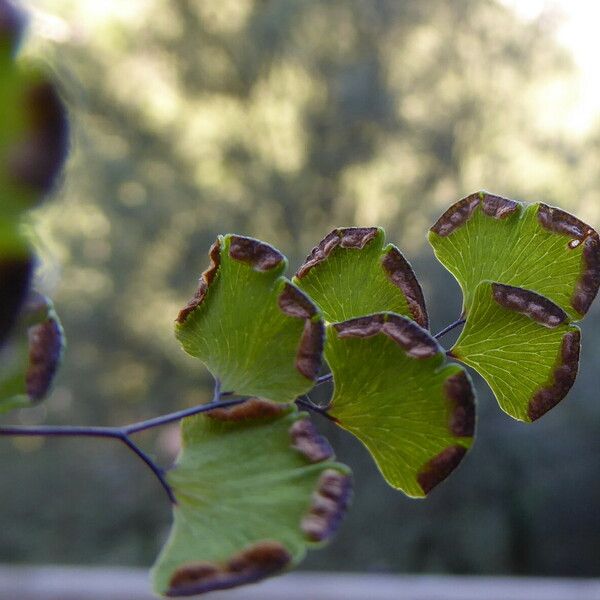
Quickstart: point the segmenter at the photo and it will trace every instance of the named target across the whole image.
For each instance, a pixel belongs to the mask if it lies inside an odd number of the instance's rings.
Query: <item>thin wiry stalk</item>
[[[119,427],[75,426],[0,426],[0,436],[13,437],[29,437],[33,436],[52,437],[85,437],[108,438],[119,440],[138,456],[150,469],[159,481],[173,504],[176,504],[176,500],[172,489],[165,478],[165,471],[155,461],[130,439],[130,435],[164,425],[178,421],[184,418],[219,408],[225,408],[243,403],[248,398],[239,398],[221,401],[220,381],[215,380],[213,399],[210,403],[196,406],[125,426]]]
[[[432,337],[436,338],[434,339],[438,339],[440,338],[455,328],[464,324],[466,320],[465,318],[460,318],[455,321],[444,328]]]

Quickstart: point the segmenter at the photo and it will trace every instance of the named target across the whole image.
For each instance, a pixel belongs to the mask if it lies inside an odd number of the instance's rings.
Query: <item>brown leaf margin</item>
[[[571,250],[583,245],[581,273],[576,284],[570,303],[574,310],[582,317],[587,313],[600,288],[600,236],[593,228],[570,213],[540,202],[538,203],[537,220],[542,229],[570,238],[565,247]],[[460,200],[448,208],[429,230],[441,237],[447,237],[469,221],[477,207],[481,206],[484,213],[488,216],[498,220],[504,219],[516,212],[522,211],[526,204],[482,191],[470,195]]]
[[[383,249],[381,260],[381,266],[387,278],[404,294],[413,320],[424,328],[428,327],[428,314],[422,289],[411,265],[396,246],[389,244]],[[337,228],[328,233],[311,252],[296,272],[296,279],[301,280],[314,268],[326,261],[336,248],[360,250],[378,236],[382,229],[375,227],[349,227],[345,228]]]
[[[310,380],[316,380],[321,367],[325,336],[325,326],[321,315],[317,308],[307,295],[291,283],[286,281],[278,299],[278,305],[281,311],[288,316],[304,319],[304,326],[298,347],[295,364],[297,370],[305,377]]]
[[[24,319],[31,321],[27,329],[27,333],[29,349],[29,363],[25,378],[27,395],[33,403],[43,400],[50,391],[62,359],[65,347],[65,339],[63,329],[53,309],[52,304],[48,298],[36,292],[31,292],[24,310]]]
[[[273,540],[259,540],[247,546],[227,560],[218,562],[199,560],[186,563],[177,568],[171,576],[168,589],[163,594],[168,597],[182,597],[203,594],[208,592],[234,588],[245,584],[254,583],[283,572],[291,566],[293,556],[281,542]],[[298,525],[305,536],[307,543],[323,543],[336,533],[347,511],[352,498],[352,476],[334,468],[326,468],[320,475],[306,513]],[[334,458],[333,452],[326,439],[319,434],[306,413],[299,413],[289,429],[290,446],[309,464],[324,462]],[[270,421],[291,412],[294,408],[259,398],[253,398],[240,405],[223,409],[216,409],[206,413],[206,417],[235,424],[245,421]]]
[[[482,191],[472,194],[458,201],[448,208],[439,218],[429,230],[442,237],[446,237],[464,225],[469,221],[477,207],[481,206],[483,211],[486,215],[498,220],[505,219],[523,207],[523,203],[498,196]]]
[[[597,232],[588,225],[574,216],[560,209],[539,203],[538,216],[539,225],[550,231],[567,236],[571,238],[567,245],[569,249],[574,249],[583,244],[582,263],[582,271],[571,300],[572,307],[582,316],[587,313],[600,288],[600,238]]]
[[[177,316],[176,322],[182,325],[203,302],[213,281],[218,277],[224,241],[229,238],[228,254],[232,259],[246,264],[256,271],[265,272],[282,267],[286,262],[285,257],[274,247],[253,238],[232,234],[223,238],[219,237],[211,247],[209,252],[210,266],[201,275],[195,294]],[[296,354],[295,367],[300,374],[312,381],[316,380],[321,367],[325,333],[323,320],[316,306],[309,297],[298,288],[285,279],[285,282],[277,298],[277,304],[282,313],[290,317],[304,319],[304,326]]]
[[[564,334],[555,365],[547,383],[537,391],[528,403],[527,415],[532,422],[538,419],[564,399],[574,384],[578,372],[580,353],[580,332],[578,328]],[[500,305],[507,309],[524,315],[547,328],[555,328],[567,322],[569,317],[561,308],[546,297],[526,289],[495,283],[491,284],[493,299]]]
[[[366,338],[374,336],[381,332],[401,347],[409,356],[419,359],[424,359],[432,357],[442,352],[442,348],[429,332],[408,318],[391,312],[383,312],[363,317],[359,317],[342,322],[333,324],[333,328],[337,331],[339,338],[356,337]]]
[[[576,330],[566,333],[563,338],[561,346],[554,369],[547,385],[538,390],[529,403],[527,413],[532,422],[538,419],[564,399],[574,384],[578,371],[580,352],[580,332]]]
[[[554,367],[547,382],[538,390],[528,402],[527,415],[531,422],[538,419],[564,399],[574,384],[577,376],[579,365],[581,332],[577,326],[572,325],[572,329],[563,336],[561,344]],[[544,296],[527,289],[502,284],[495,282],[489,282],[493,301],[507,310],[521,314],[543,326],[552,329],[569,322],[568,316],[563,309]],[[459,353],[453,348],[446,354],[464,362]]]
[[[378,313],[373,315],[360,317],[332,325],[340,338],[354,337],[366,338],[381,334],[385,335],[401,347],[409,357],[419,360],[431,358],[444,352],[437,341],[429,332],[406,317],[392,313]],[[448,430],[455,438],[473,438],[475,433],[476,413],[476,403],[473,385],[466,371],[461,366],[462,370],[447,377],[443,385],[443,391],[448,409]],[[427,462],[416,474],[417,482],[425,495],[450,475],[458,466],[468,451],[466,447],[458,443],[447,447]]]

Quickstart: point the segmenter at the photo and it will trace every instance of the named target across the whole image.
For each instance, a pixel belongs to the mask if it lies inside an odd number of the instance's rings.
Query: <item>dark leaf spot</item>
[[[278,298],[278,303],[281,310],[286,314],[293,317],[304,318],[309,318],[316,314],[316,308],[309,298],[300,290],[289,283],[286,283],[283,290]]]
[[[295,422],[290,429],[290,436],[292,440],[292,446],[303,454],[310,462],[315,463],[324,461],[332,458],[334,453],[328,441],[318,433],[314,425],[309,419],[303,418]]]
[[[555,328],[563,323],[568,319],[567,315],[562,309],[547,298],[534,292],[517,287],[496,283],[492,283],[492,294],[495,301],[503,307],[524,315],[544,326],[550,328]]]
[[[199,280],[198,287],[193,297],[184,308],[180,311],[176,321],[183,324],[190,314],[203,302],[209,287],[218,271],[220,262],[220,243],[218,239],[211,247],[209,252],[209,256],[211,260],[211,264],[207,270],[203,272]]]
[[[575,289],[571,302],[574,309],[583,316],[587,312],[600,287],[600,240],[596,231],[588,225],[572,215],[557,208],[551,207],[540,203],[538,211],[538,221],[542,227],[550,231],[570,237],[567,247],[572,250],[584,244],[582,256],[582,272]]]
[[[503,219],[518,210],[520,203],[504,198],[483,192],[479,192],[470,195],[451,206],[438,220],[432,227],[431,231],[442,237],[446,237],[465,224],[472,216],[478,205],[481,205],[483,211],[486,215],[496,219]]]
[[[309,540],[317,542],[325,540],[332,536],[338,528],[348,508],[352,494],[352,478],[333,469],[327,469],[322,474],[317,485],[308,514],[302,519],[301,528]]]
[[[536,393],[529,403],[528,408],[528,415],[532,422],[538,419],[562,400],[571,388],[576,378],[579,364],[580,342],[580,335],[579,331],[572,331],[565,334],[563,338],[559,359],[552,373],[551,382]]]
[[[304,264],[297,271],[296,275],[299,279],[302,278],[315,266],[326,259],[335,247],[339,245],[340,239],[337,228],[331,232],[314,248],[306,259]]]
[[[391,313],[380,313],[353,319],[333,325],[340,338],[357,337],[362,338],[371,337],[381,332],[403,348],[408,355],[414,358],[421,359],[432,357],[440,352],[440,348],[437,342],[428,332],[412,321],[402,316]]]
[[[10,171],[16,181],[38,189],[41,193],[47,193],[52,188],[65,160],[68,148],[68,123],[65,108],[53,85],[47,81],[35,84],[27,90],[24,102],[24,107],[28,120],[28,130],[27,137],[12,150],[8,161]]]
[[[451,410],[450,415],[449,429],[456,437],[473,437],[475,426],[475,398],[473,388],[471,383],[465,372],[462,371],[447,378],[444,384],[444,391],[449,402]]]
[[[436,486],[449,476],[452,472],[459,464],[466,453],[466,448],[460,444],[448,447],[428,462],[426,463],[417,476],[417,480],[424,493],[427,494]]]
[[[284,260],[284,256],[277,250],[271,246],[254,238],[232,235],[230,239],[229,256],[235,260],[247,263],[255,270],[261,272],[270,270],[281,264]]]
[[[296,356],[296,368],[302,375],[312,380],[316,379],[320,369],[321,365],[325,334],[325,328],[322,320],[314,321],[307,319],[305,322],[304,328]]]
[[[388,314],[382,328],[383,333],[400,345],[406,352],[410,356],[417,359],[425,359],[434,356],[440,352],[440,347],[434,338],[424,329],[412,321],[399,315],[392,314]]]
[[[291,560],[291,555],[281,543],[276,541],[266,540],[253,544],[224,563],[197,562],[184,565],[177,569],[172,576],[166,593],[167,597],[178,597],[194,595],[216,590],[227,589],[258,581],[283,570]]]
[[[375,335],[381,331],[385,319],[385,315],[381,313],[373,315],[355,318],[350,320],[334,324],[333,326],[337,332],[340,338],[355,337],[365,338]]]
[[[594,234],[587,237],[583,243],[584,247],[582,255],[583,271],[577,283],[571,302],[574,309],[583,316],[588,311],[592,303],[598,292],[600,285],[600,239],[594,231]]]
[[[410,264],[396,247],[392,246],[382,259],[382,266],[386,274],[392,282],[395,285],[402,291],[407,300],[412,317],[418,324],[425,328],[428,328],[428,318],[423,293],[419,283]]]
[[[348,228],[343,228],[338,230],[338,234],[340,237],[340,243],[341,247],[346,248],[362,249],[370,241],[375,238],[378,232],[378,228],[365,228],[352,227]]]
[[[480,193],[481,203],[482,209],[485,214],[499,220],[506,218],[517,210],[520,205],[518,202],[501,197],[485,193]]]
[[[478,193],[469,196],[459,201],[446,210],[443,214],[431,228],[431,231],[442,237],[448,236],[467,222],[479,204],[480,198]]]
[[[26,390],[29,397],[32,401],[40,401],[48,394],[62,357],[64,345],[63,331],[60,325],[54,317],[50,316],[41,322],[28,327],[29,363],[26,375]],[[48,304],[44,297],[34,292],[28,303],[27,312],[38,313],[43,310],[48,310]]]
[[[568,236],[576,239],[582,241],[589,236],[595,233],[591,227],[572,215],[560,209],[540,203],[537,215],[539,224],[544,228],[550,231]]]
[[[314,248],[306,259],[303,265],[297,271],[296,276],[300,279],[304,277],[313,267],[327,259],[333,250],[338,246],[345,248],[362,249],[370,241],[375,238],[378,232],[378,228],[360,228],[352,227],[350,228],[340,228],[332,231]]]
[[[272,419],[279,416],[289,408],[285,405],[257,398],[251,398],[240,404],[225,408],[220,408],[214,409],[205,413],[206,416],[216,420],[237,422],[238,421],[268,419]]]
[[[286,282],[283,290],[278,298],[278,305],[284,314],[293,317],[306,319],[296,358],[296,368],[301,374],[309,379],[315,379],[320,369],[324,340],[324,326],[321,318],[312,320],[317,313],[317,309],[310,299],[300,290],[291,284]]]

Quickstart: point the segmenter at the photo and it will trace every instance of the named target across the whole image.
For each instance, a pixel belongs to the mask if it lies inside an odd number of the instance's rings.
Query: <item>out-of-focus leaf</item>
[[[0,59],[0,107],[0,202],[0,214],[16,216],[22,211],[37,203],[41,197],[51,190],[61,170],[68,148],[68,127],[65,109],[53,84],[37,69],[25,68]]]
[[[16,217],[20,212],[34,204],[53,187],[65,159],[68,145],[68,127],[66,111],[54,85],[40,68],[14,61],[14,52],[21,36],[24,24],[23,14],[10,2],[0,0],[0,215],[3,219],[9,216]]]
[[[475,403],[471,381],[463,368],[457,365],[445,365],[444,351],[427,331],[405,317],[389,313],[382,313],[328,325],[325,357],[333,373],[335,388],[329,413],[336,418],[341,426],[352,433],[368,448],[387,482],[412,497],[423,497],[456,468],[472,443],[475,421]]]
[[[333,230],[312,251],[295,276],[294,282],[310,296],[321,309],[327,321],[338,322],[378,312],[389,311],[407,316],[426,328],[429,324],[422,291],[410,264],[393,244],[388,244],[384,247],[385,234],[383,228],[343,228]]]
[[[61,360],[65,345],[63,331],[58,318],[49,299],[33,291],[29,297],[10,338],[0,355],[0,413],[19,407],[27,406],[43,400],[49,392]]]
[[[25,14],[15,3],[10,0],[0,0],[0,61],[13,55],[18,47],[26,22]]]
[[[9,221],[3,221],[0,217],[0,350],[13,327],[28,293],[34,262],[26,243],[19,234],[16,225]]]
[[[545,296],[564,310],[573,319],[578,319],[585,315],[597,293],[600,283],[600,242],[598,234],[589,226],[566,212],[540,203],[525,206],[518,202],[481,192],[467,197],[449,208],[430,230],[429,239],[437,257],[456,278],[461,286],[464,297],[463,309],[467,315],[471,309],[476,288],[481,281],[489,280],[524,288]]]
[[[20,232],[22,212],[38,202],[40,198],[52,188],[64,161],[67,149],[68,129],[65,109],[53,85],[39,69],[16,63],[14,57],[26,20],[23,12],[12,1],[0,0],[0,348],[13,326],[29,288],[33,265],[31,253]]]
[[[243,395],[254,395],[280,402],[289,402],[312,387],[320,369],[324,330],[321,315],[312,302],[295,286],[282,276],[287,262],[283,255],[269,245],[253,239],[230,234],[219,238],[210,251],[212,265],[202,276],[195,296],[179,314],[176,325],[176,335],[187,352],[203,361],[214,376],[220,379],[224,389]]]
[[[528,290],[490,282],[482,282],[477,289],[465,327],[450,354],[477,370],[489,384],[503,410],[513,417],[523,421],[534,421],[563,399],[573,384],[577,373],[579,359],[580,331],[578,327],[568,324],[567,314],[558,306],[546,298]]]
[[[296,565],[304,556],[306,549],[325,542],[337,528],[345,512],[351,493],[351,477],[347,467],[331,461],[333,454],[329,445],[315,430],[305,413],[300,413],[293,407],[253,399],[241,405],[186,419],[182,425],[183,448],[175,466],[167,477],[178,501],[174,509],[174,525],[169,538],[153,570],[154,587],[157,592],[169,596],[188,596],[257,581]]]

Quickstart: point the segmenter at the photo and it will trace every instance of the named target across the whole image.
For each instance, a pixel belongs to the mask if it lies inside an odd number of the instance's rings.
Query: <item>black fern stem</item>
[[[126,434],[119,438],[119,439],[143,461],[148,466],[160,483],[165,491],[169,499],[172,504],[178,504],[173,491],[173,490],[165,478],[165,470],[155,463],[153,459],[134,443]]]
[[[129,435],[178,421],[184,418],[219,408],[225,408],[244,403],[248,398],[239,398],[221,401],[220,381],[216,380],[212,402],[200,405],[122,427],[68,426],[0,426],[0,436],[13,437],[29,437],[33,436],[52,437],[86,437],[109,438],[118,440],[124,444],[146,464],[157,478],[167,494],[171,503],[176,504],[176,500],[172,489],[165,478],[165,470],[155,463],[155,461],[130,439]]]
[[[309,411],[317,413],[331,421],[337,423],[339,423],[338,419],[327,412],[327,409],[317,405],[313,402],[312,402],[308,396],[304,396],[295,400],[296,403],[299,407],[304,408]]]
[[[466,322],[466,318],[460,318],[450,324],[433,336],[436,340],[440,338],[451,331],[452,330],[462,325]]]

